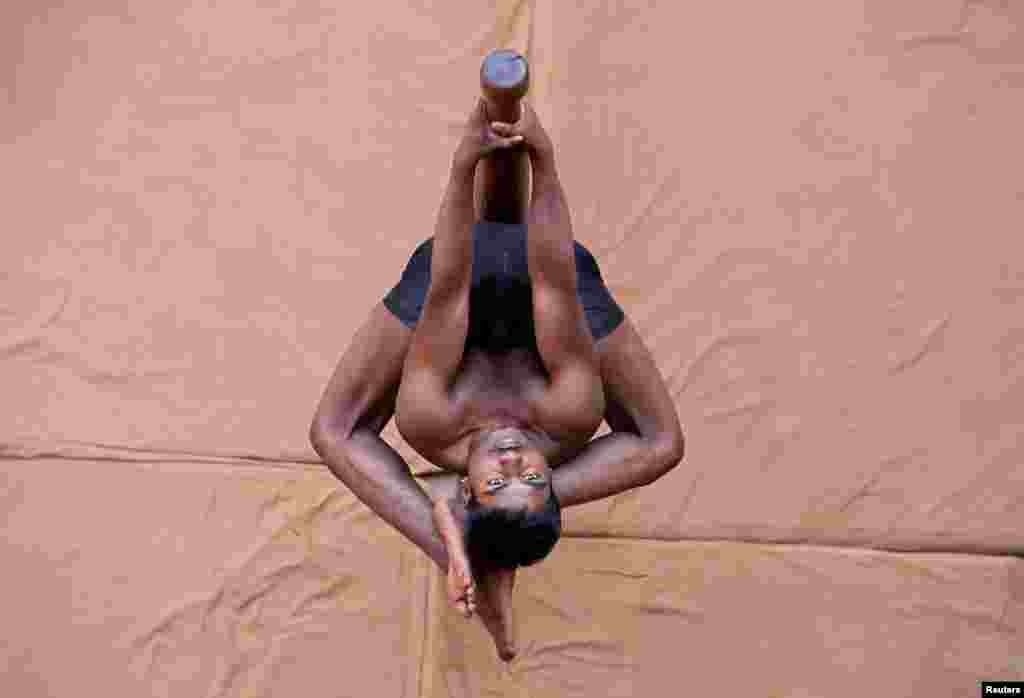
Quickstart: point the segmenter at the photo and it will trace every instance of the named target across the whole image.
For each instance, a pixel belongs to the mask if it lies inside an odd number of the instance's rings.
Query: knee
[[[311,445],[315,452],[322,458],[326,459],[329,451],[338,447],[344,440],[344,435],[338,421],[317,413],[310,426],[308,437]]]
[[[312,447],[317,454],[323,457],[324,448],[328,438],[325,432],[325,428],[319,418],[315,418],[310,426],[308,437]]]
[[[657,461],[659,465],[655,479],[662,477],[680,464],[685,454],[685,440],[682,431],[680,430],[656,441],[654,449]]]
[[[679,429],[671,435],[666,446],[667,456],[672,463],[672,468],[680,463],[684,457],[686,449],[685,444],[685,438],[681,429]]]

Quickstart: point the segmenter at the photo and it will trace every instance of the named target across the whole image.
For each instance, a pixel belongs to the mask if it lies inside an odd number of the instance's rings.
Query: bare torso
[[[556,467],[578,454],[597,430],[600,420],[590,429],[557,439],[551,436],[552,430],[543,423],[538,406],[547,392],[548,380],[543,366],[536,355],[521,349],[498,355],[470,350],[464,356],[450,397],[458,415],[458,427],[451,430],[450,436],[427,443],[402,433],[404,439],[422,456],[439,467],[464,474],[471,440],[477,431],[508,426],[517,426],[538,433],[548,445],[544,454],[551,467]]]

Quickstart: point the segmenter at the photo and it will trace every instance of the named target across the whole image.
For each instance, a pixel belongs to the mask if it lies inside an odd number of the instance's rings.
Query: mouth
[[[523,448],[526,444],[524,436],[520,433],[514,432],[511,433],[499,435],[493,443],[492,447],[496,450],[502,451],[519,448]]]

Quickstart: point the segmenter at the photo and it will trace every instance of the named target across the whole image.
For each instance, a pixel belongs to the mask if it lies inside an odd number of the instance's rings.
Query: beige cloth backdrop
[[[1021,223],[1024,206],[1024,5],[999,0],[742,3],[496,2],[374,3],[84,0],[75,4],[6,3],[0,11],[0,126],[6,271],[0,277],[0,507],[2,514],[0,692],[23,697],[556,696],[750,695],[776,698],[976,696],[981,679],[1024,679],[1024,271]],[[549,561],[521,573],[516,597],[523,654],[507,668],[499,662],[482,627],[452,615],[433,565],[336,482],[308,446],[308,426],[320,392],[357,326],[396,279],[415,244],[430,235],[451,154],[475,94],[479,61],[493,47],[518,47],[532,60],[534,101],[556,143],[578,238],[594,250],[613,290],[652,350],[676,400],[688,439],[687,459],[655,485],[566,512],[566,536]],[[388,426],[386,433],[421,475],[431,471]]]

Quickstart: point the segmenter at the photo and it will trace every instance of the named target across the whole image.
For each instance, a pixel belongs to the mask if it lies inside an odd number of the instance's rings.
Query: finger
[[[493,131],[501,135],[506,135],[506,136],[514,134],[515,129],[513,125],[505,122],[491,122],[490,126]]]
[[[533,114],[533,110],[531,105],[527,99],[524,99],[520,101],[519,117],[517,123],[524,124],[529,122]]]
[[[484,99],[482,97],[478,97],[474,107],[471,112],[469,121],[474,124],[486,121],[486,108]]]
[[[494,139],[493,141],[482,148],[481,153],[483,156],[487,156],[496,151],[508,149],[522,142],[521,136],[516,138],[508,139]]]
[[[529,124],[530,128],[534,128],[538,127],[543,128],[540,123],[541,121],[537,112],[532,105],[524,100],[523,111],[521,119],[522,123]]]

